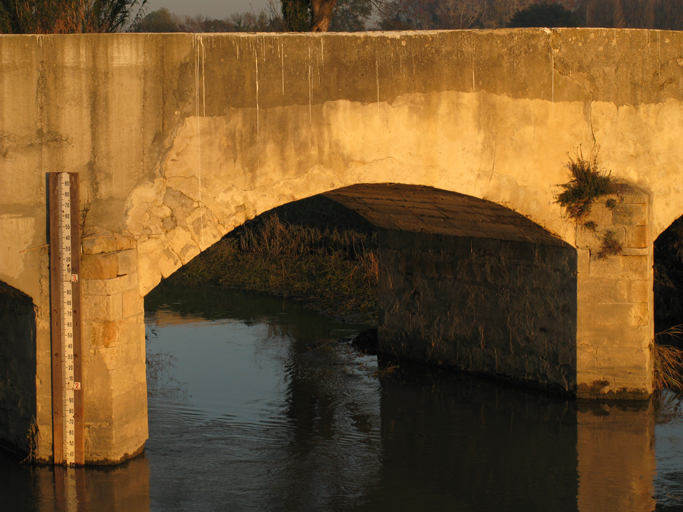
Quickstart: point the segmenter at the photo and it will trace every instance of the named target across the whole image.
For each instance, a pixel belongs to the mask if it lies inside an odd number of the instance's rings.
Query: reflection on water
[[[15,459],[8,457],[0,452],[0,510],[10,512],[82,512],[86,511],[109,512],[129,511],[134,512],[150,511],[150,466],[145,454],[115,467],[66,468],[62,467],[20,465]]]
[[[360,356],[339,340],[365,327],[330,321],[288,300],[223,290],[179,290],[159,288],[146,301],[150,393],[149,402],[150,437],[145,454],[119,467],[70,470],[21,466],[14,461],[0,457],[0,511],[9,510],[242,511],[412,511],[416,510],[515,511],[626,511],[679,510],[683,502],[683,434],[679,400],[671,397],[657,408],[650,404],[579,404],[435,369],[401,363],[396,371],[385,372],[374,357]]]

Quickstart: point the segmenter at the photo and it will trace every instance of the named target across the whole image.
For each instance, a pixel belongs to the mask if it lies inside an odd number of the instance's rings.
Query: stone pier
[[[137,262],[137,251],[133,240],[98,232],[84,239],[82,261],[83,327],[82,336],[83,374],[86,463],[115,463],[128,459],[141,451],[148,436],[147,419],[146,352],[145,345],[144,302],[139,290]]]

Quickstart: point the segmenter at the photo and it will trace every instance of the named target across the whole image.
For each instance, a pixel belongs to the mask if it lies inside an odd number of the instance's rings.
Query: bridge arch
[[[576,392],[577,250],[520,214],[490,201],[430,187],[389,183],[354,184],[329,191],[323,195],[357,212],[381,230],[379,255],[382,285],[380,289],[380,348],[386,353],[522,382],[571,394]],[[181,192],[167,189],[159,193],[160,210],[166,215],[160,222],[172,231],[180,230],[191,235],[181,240],[185,245],[171,245],[178,235],[158,236],[153,242],[158,248],[154,256],[165,253],[160,268],[152,268],[153,276],[165,271],[168,275],[197,254],[202,244],[202,208]],[[207,223],[214,222],[204,242],[216,237],[215,221],[203,210]],[[145,264],[140,264],[139,274],[145,273]]]
[[[560,127],[569,114],[543,102],[536,113],[522,107],[529,125],[519,129],[504,125],[497,134],[487,133],[492,119],[507,118],[520,109],[511,101],[479,94],[436,92],[423,95],[405,95],[390,105],[338,100],[316,105],[293,105],[251,109],[228,109],[224,115],[188,116],[178,127],[159,165],[159,177],[139,183],[127,197],[124,211],[125,231],[137,240],[141,269],[141,292],[146,293],[162,279],[245,220],[283,204],[314,195],[326,193],[349,186],[390,183],[455,192],[497,204],[518,213],[570,244],[575,244],[575,231],[554,199],[567,175],[563,163],[581,141],[591,144],[587,125],[570,131]]]

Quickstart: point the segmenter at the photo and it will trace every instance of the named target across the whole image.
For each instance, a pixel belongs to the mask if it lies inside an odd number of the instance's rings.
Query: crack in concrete
[[[347,166],[353,164],[370,165],[381,162],[389,161],[398,162],[397,158],[392,157],[388,157],[380,158],[368,161],[357,161],[353,160],[348,162]]]
[[[595,97],[594,93],[588,85],[571,74],[571,71],[567,72],[558,68],[554,56],[554,52],[561,53],[561,45],[558,41],[556,46],[553,45],[551,40],[551,50],[553,53],[552,63],[553,73],[553,80],[555,71],[561,76],[567,78],[581,87],[584,91],[590,95],[590,99],[588,102],[589,109],[588,114],[588,121],[592,138],[595,145],[598,145],[594,129],[593,114],[593,109],[592,107]],[[554,88],[554,80],[553,82],[553,90]],[[554,89],[553,94],[554,96]]]
[[[286,177],[268,184],[267,187],[276,187],[282,183],[300,180],[305,180],[305,178],[317,169],[314,167],[307,170],[302,174],[294,177]],[[359,161],[351,161],[347,163],[347,167],[352,164],[371,165],[375,163],[389,161],[398,162],[394,157],[386,157],[380,159],[372,160],[367,162]],[[336,189],[345,187],[349,185],[349,183],[335,174],[337,180],[341,182],[341,186],[334,188]],[[237,189],[243,192],[251,192],[255,190],[255,187],[251,189]],[[325,191],[320,193],[328,192],[328,190]]]

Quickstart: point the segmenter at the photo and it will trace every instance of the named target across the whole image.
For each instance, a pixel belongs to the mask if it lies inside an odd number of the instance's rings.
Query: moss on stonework
[[[609,230],[605,232],[602,238],[602,244],[598,253],[598,258],[605,258],[609,256],[619,254],[622,250],[622,245],[619,241],[614,231]]]

